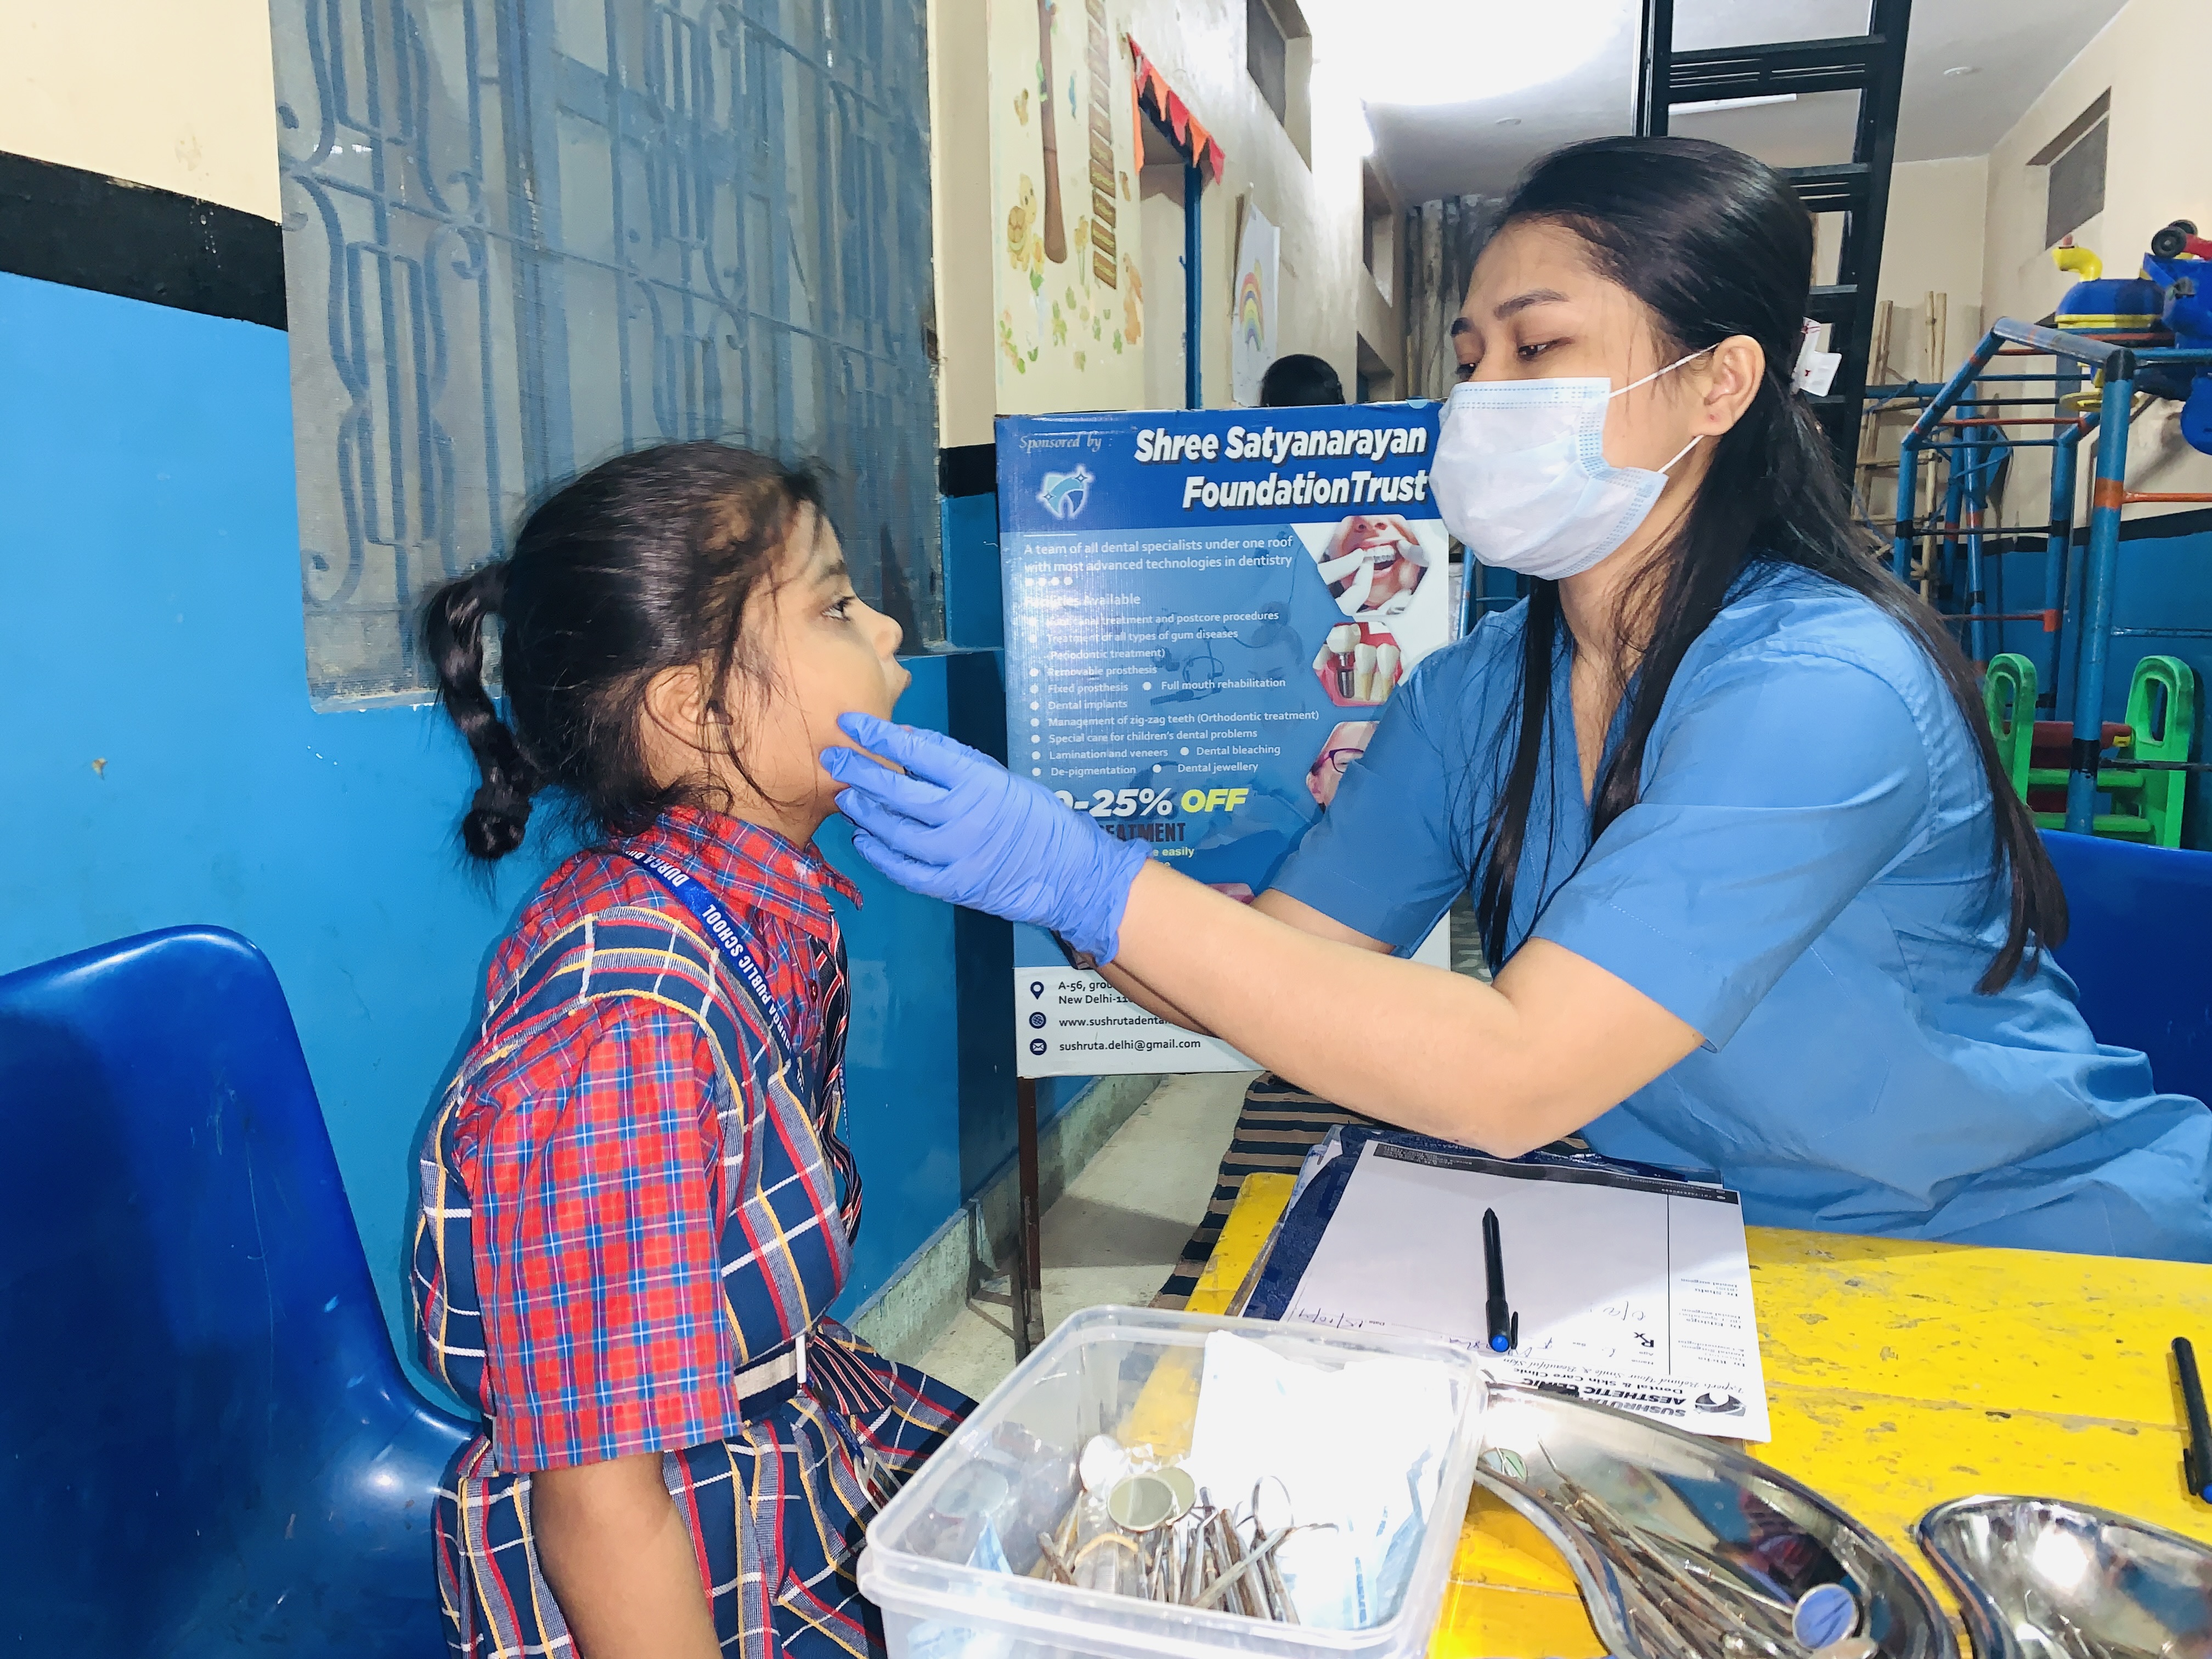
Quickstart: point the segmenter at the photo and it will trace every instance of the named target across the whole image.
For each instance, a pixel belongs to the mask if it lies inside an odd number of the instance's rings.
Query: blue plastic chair
[[[2207,941],[2212,939],[2212,854],[2162,848],[2100,837],[2046,831],[2043,838],[2067,894],[2070,920],[2069,937],[2055,956],[2079,986],[2081,1010],[2099,1042],[2142,1049],[2150,1059],[2154,1080],[2160,1090],[2212,1102],[2212,972],[2207,971]]]
[[[433,1499],[444,1468],[469,1431],[413,1391],[395,1358],[288,1007],[266,958],[235,934],[192,927],[147,934],[0,977],[0,1630],[9,1652],[93,1659],[228,1659],[249,1653],[435,1659],[445,1653],[432,1559]]]

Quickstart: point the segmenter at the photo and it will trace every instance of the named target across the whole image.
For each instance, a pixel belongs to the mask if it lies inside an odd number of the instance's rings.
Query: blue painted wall
[[[957,646],[1002,652],[1005,642],[1003,587],[999,554],[996,494],[940,497],[940,538],[944,562],[946,638]]]
[[[0,274],[0,971],[157,927],[198,921],[235,928],[274,963],[300,1030],[368,1259],[396,1328],[413,1141],[472,1025],[489,949],[550,863],[534,845],[509,860],[488,895],[461,868],[453,830],[474,778],[465,750],[430,708],[316,714],[307,701],[286,339],[275,331]],[[988,1074],[989,1043],[977,1022],[1012,1017],[1006,974],[953,973],[957,932],[980,922],[876,878],[832,823],[823,847],[863,888],[865,908],[846,917],[854,997],[849,1083],[854,1141],[867,1184],[866,1215],[845,1308],[855,1307],[942,1224],[1012,1146],[1010,1085],[962,1090],[962,1061]],[[954,714],[995,699],[995,659],[957,654],[919,659],[901,718],[945,729]]]

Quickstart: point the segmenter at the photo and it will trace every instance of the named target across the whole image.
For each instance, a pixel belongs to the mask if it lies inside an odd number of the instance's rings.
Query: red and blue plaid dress
[[[530,1505],[531,1473],[657,1450],[669,1491],[688,1522],[722,1650],[735,1656],[866,1654],[880,1646],[851,1572],[866,1517],[969,1408],[963,1395],[880,1356],[823,1316],[846,1280],[861,1188],[839,1128],[848,1000],[842,942],[824,889],[857,896],[825,863],[769,831],[718,815],[682,809],[618,846],[660,855],[706,886],[747,939],[798,1053],[790,1067],[749,991],[681,901],[629,859],[601,848],[573,857],[550,877],[493,960],[484,1024],[422,1146],[412,1285],[425,1364],[484,1414],[484,1428],[448,1470],[437,1514],[437,1570],[453,1651],[465,1659],[559,1659],[574,1647],[537,1559]]]

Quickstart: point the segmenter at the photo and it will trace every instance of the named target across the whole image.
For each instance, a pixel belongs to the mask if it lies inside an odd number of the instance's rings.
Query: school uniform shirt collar
[[[763,826],[702,809],[685,805],[665,811],[651,830],[625,841],[626,846],[659,855],[684,869],[728,905],[757,908],[781,917],[825,943],[835,943],[838,927],[828,898],[832,892],[858,907],[862,902],[859,890],[810,847],[802,848]]]

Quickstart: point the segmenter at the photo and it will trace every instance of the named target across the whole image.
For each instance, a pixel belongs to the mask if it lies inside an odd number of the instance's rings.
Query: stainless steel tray
[[[1915,1529],[1920,1545],[1958,1595],[1977,1659],[2212,1659],[2212,1549],[2179,1534],[2108,1511],[2053,1499],[1977,1495],[1940,1505],[1922,1516]]]
[[[1840,1585],[1857,1608],[1856,1634],[1822,1651],[1894,1659],[1959,1659],[1948,1623],[1926,1585],[1898,1554],[1841,1510],[1784,1474],[1716,1443],[1640,1418],[1528,1388],[1492,1386],[1478,1481],[1539,1528],[1572,1565],[1597,1633],[1617,1659],[1802,1659],[1811,1648],[1789,1633],[1790,1612],[1817,1586]],[[1741,1610],[1720,1635],[1711,1613],[1716,1604]]]

